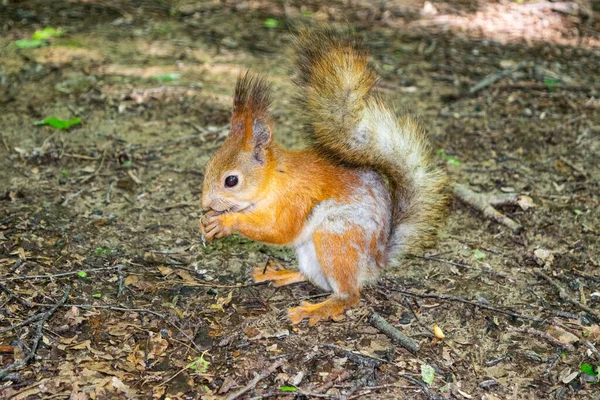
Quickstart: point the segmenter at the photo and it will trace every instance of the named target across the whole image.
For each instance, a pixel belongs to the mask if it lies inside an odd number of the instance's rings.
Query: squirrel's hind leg
[[[303,319],[308,318],[310,327],[321,321],[332,319],[336,321],[343,319],[345,310],[358,305],[360,301],[359,283],[360,265],[361,259],[369,249],[361,247],[360,243],[365,243],[364,232],[360,227],[352,226],[353,227],[341,233],[335,233],[325,230],[314,231],[313,240],[315,247],[316,257],[321,267],[322,272],[334,293],[326,301],[316,304],[302,302],[300,306],[288,309],[288,316],[293,324],[299,324]]]
[[[268,265],[265,267],[253,267],[251,274],[254,282],[259,282],[272,281],[274,286],[278,287],[295,283],[306,281],[306,279],[299,271],[292,271],[285,269],[280,266],[277,268]]]

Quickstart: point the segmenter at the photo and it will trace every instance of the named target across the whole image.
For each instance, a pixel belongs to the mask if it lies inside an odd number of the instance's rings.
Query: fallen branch
[[[469,90],[469,94],[473,94],[491,85],[502,78],[512,74],[517,71],[526,67],[530,64],[526,62],[521,62],[513,67],[505,69],[501,71],[493,73],[488,75],[472,87]]]
[[[368,369],[363,373],[360,376],[341,398],[341,400],[346,400],[355,393],[361,388],[367,385],[367,382],[373,377],[374,371],[372,368]]]
[[[21,361],[15,362],[0,371],[0,380],[3,380],[8,374],[21,368],[29,363],[34,358],[43,335],[43,329],[44,323],[50,319],[50,318],[58,308],[64,305],[71,291],[70,285],[66,290],[59,302],[52,306],[52,308],[43,313],[36,325],[36,330],[30,352]]]
[[[592,343],[587,340],[584,340],[580,339],[580,340],[594,355],[597,361],[600,362],[600,352]]]
[[[391,364],[394,365],[394,363],[378,358],[354,352],[333,344],[326,344],[321,347],[330,348],[336,351],[341,352],[345,356],[351,361],[358,365],[364,366],[370,368],[374,368],[379,366],[383,363]]]
[[[0,283],[0,290],[4,292],[10,297],[16,300],[17,301],[26,308],[31,308],[32,304],[29,302],[23,299],[19,296],[12,292],[9,288],[4,285]]]
[[[510,332],[520,333],[538,337],[545,340],[550,343],[554,346],[559,348],[563,348],[571,352],[576,351],[573,345],[569,343],[565,343],[553,337],[549,334],[545,332],[532,328],[520,328],[509,326],[507,326],[507,330]]]
[[[558,292],[560,298],[578,307],[582,310],[585,311],[595,318],[598,321],[600,321],[600,313],[588,306],[576,300],[569,296],[566,290],[559,284],[539,269],[535,269],[534,272],[537,276],[542,278],[554,287]]]
[[[427,397],[427,398],[431,400],[444,399],[441,397],[431,393],[429,389],[425,383],[417,379],[405,374],[400,374],[399,376],[420,387],[421,387],[424,393]]]
[[[327,377],[327,382],[315,389],[312,393],[320,394],[325,392],[334,386],[334,384],[338,384],[342,382],[346,381],[352,377],[352,373],[346,369],[342,371],[337,371]]]
[[[0,330],[0,334],[8,332],[16,329],[22,326],[24,326],[30,323],[38,320],[43,317],[44,313],[39,313],[32,316],[21,322],[4,329]]]
[[[419,344],[406,335],[401,332],[396,328],[394,327],[380,315],[374,312],[373,312],[369,319],[369,323],[387,336],[393,341],[413,353],[417,353],[420,348]]]
[[[248,384],[238,391],[226,397],[226,400],[233,400],[239,398],[247,392],[255,388],[259,381],[264,379],[273,373],[282,365],[285,360],[283,359],[279,359],[274,363],[265,371],[256,375],[254,379],[248,383]]]
[[[453,192],[456,197],[464,203],[478,210],[486,217],[506,226],[515,232],[518,232],[522,230],[522,226],[516,222],[497,211],[494,207],[507,204],[512,204],[516,203],[515,196],[498,199],[487,195],[474,192],[464,185],[458,184],[453,184]]]
[[[469,300],[452,295],[427,293],[419,293],[407,290],[400,289],[393,287],[388,288],[381,286],[382,288],[386,289],[410,296],[422,298],[432,298],[444,301],[457,302],[474,306],[475,307],[501,313],[516,318],[542,323],[549,323],[547,320],[535,317],[532,317],[505,310],[489,305]]]
[[[458,263],[453,261],[430,256],[426,256],[412,255],[412,257],[444,263],[468,270],[481,271],[479,272],[489,273],[508,280],[510,281],[514,281],[513,278],[501,272],[496,271],[490,268],[483,268],[475,267],[470,265]]]
[[[42,275],[26,275],[14,277],[0,277],[0,282],[16,281],[20,280],[31,279],[52,279],[79,274],[83,272],[88,273],[93,273],[99,271],[109,270],[113,269],[122,268],[122,265],[116,265],[114,266],[97,268],[93,269],[80,270],[61,273],[56,274]]]

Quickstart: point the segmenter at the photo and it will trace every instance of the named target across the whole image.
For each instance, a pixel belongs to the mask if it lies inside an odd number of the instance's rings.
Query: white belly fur
[[[331,287],[322,271],[321,266],[317,258],[314,243],[311,236],[307,240],[296,245],[296,253],[300,272],[311,282],[322,289],[327,291],[331,291]]]

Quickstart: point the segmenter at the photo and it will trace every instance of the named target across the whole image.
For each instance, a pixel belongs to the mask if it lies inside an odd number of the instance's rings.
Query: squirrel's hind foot
[[[251,274],[254,282],[259,282],[272,281],[274,286],[278,287],[295,283],[306,281],[306,279],[300,272],[287,270],[278,265],[279,269],[269,266],[263,267],[253,267]]]
[[[339,321],[343,320],[345,310],[358,304],[360,300],[360,295],[357,293],[345,298],[341,298],[333,296],[321,303],[314,304],[303,301],[300,306],[288,309],[288,316],[294,326],[306,318],[309,318],[309,326],[312,326],[321,321],[326,321],[330,319],[334,321]]]

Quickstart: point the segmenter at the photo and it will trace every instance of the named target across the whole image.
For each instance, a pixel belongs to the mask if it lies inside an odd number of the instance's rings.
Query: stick
[[[0,282],[4,282],[21,280],[30,279],[52,279],[60,277],[69,276],[78,274],[82,272],[88,273],[92,273],[98,271],[114,269],[121,268],[123,265],[116,265],[114,266],[83,270],[73,271],[63,273],[46,275],[27,275],[15,277],[0,277]]]
[[[515,232],[522,230],[522,226],[513,220],[505,216],[499,212],[490,204],[495,201],[484,194],[474,192],[464,185],[454,183],[453,188],[454,195],[464,203],[473,207],[481,212],[486,217],[506,226]]]
[[[580,340],[585,346],[589,348],[589,350],[593,353],[599,363],[600,361],[600,353],[592,343],[586,340],[581,340],[580,338]]]
[[[513,279],[509,276],[501,272],[496,271],[490,268],[481,268],[459,263],[452,261],[430,256],[426,256],[412,255],[412,257],[428,260],[444,263],[458,267],[470,270],[474,270],[489,273],[508,280],[512,281]]]
[[[369,323],[387,336],[393,341],[413,353],[417,353],[421,347],[417,343],[394,327],[380,315],[374,312],[373,312],[369,319]]]
[[[508,331],[511,332],[526,334],[544,339],[553,345],[557,347],[567,349],[565,350],[572,352],[576,350],[573,345],[569,343],[564,343],[545,332],[532,328],[520,328],[509,326],[507,326]]]
[[[32,304],[18,296],[12,292],[9,288],[4,285],[0,283],[0,290],[4,291],[5,293],[16,300],[22,305],[26,308],[31,308]]]
[[[34,315],[19,323],[7,328],[0,330],[0,334],[10,331],[14,330],[22,326],[29,324],[29,323],[40,319],[44,314],[45,313],[39,313]]]
[[[488,75],[472,87],[471,87],[468,94],[473,94],[480,90],[485,88],[489,86],[502,78],[507,76],[529,65],[529,63],[525,62],[520,62],[515,66],[511,68],[504,69],[503,71],[493,73]]]
[[[432,400],[436,399],[440,399],[442,397],[432,394],[429,390],[429,389],[425,383],[410,376],[405,374],[400,374],[399,376],[407,380],[412,383],[417,385],[422,388],[423,391],[427,398]]]
[[[535,268],[534,272],[537,276],[542,278],[554,287],[559,293],[559,297],[564,300],[576,306],[585,311],[591,315],[594,316],[597,321],[600,321],[600,313],[588,306],[570,297],[566,291],[561,285],[557,283],[551,278],[540,270]]]
[[[274,363],[265,371],[256,375],[254,379],[244,387],[238,391],[226,397],[226,400],[233,400],[238,398],[243,395],[247,392],[255,388],[259,381],[266,378],[278,369],[282,365],[285,360],[284,358],[278,360]]]
[[[43,336],[43,327],[45,322],[49,320],[49,319],[59,307],[63,306],[68,298],[72,287],[68,286],[59,302],[52,306],[52,308],[44,313],[36,326],[36,331],[30,351],[28,355],[18,362],[15,362],[0,371],[0,380],[2,380],[11,372],[21,368],[34,358],[40,342]]]
[[[352,386],[341,398],[342,400],[346,400],[362,387],[363,387],[367,384],[368,380],[372,377],[374,373],[374,369],[368,369],[358,378]]]
[[[379,366],[384,363],[395,365],[394,363],[378,358],[354,352],[333,344],[326,344],[321,347],[330,348],[334,350],[342,353],[350,360],[359,365],[365,366],[369,368],[374,368]]]
[[[471,305],[480,308],[504,314],[516,318],[547,324],[549,322],[544,319],[528,316],[505,310],[492,306],[451,295],[443,294],[421,293],[391,287],[387,289],[410,296],[422,298],[433,298],[444,301],[458,302]]]

